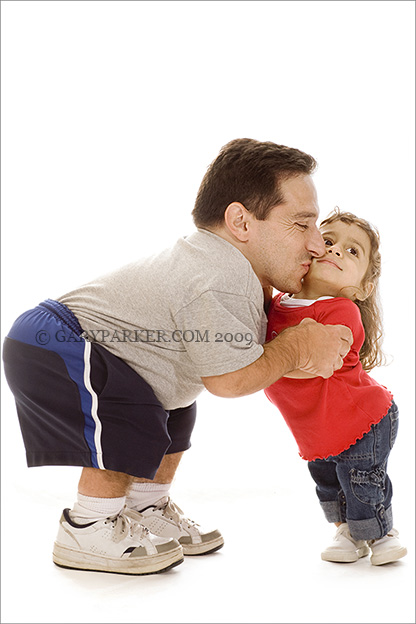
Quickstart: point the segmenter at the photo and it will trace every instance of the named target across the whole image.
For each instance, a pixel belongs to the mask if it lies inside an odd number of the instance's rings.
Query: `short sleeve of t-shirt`
[[[263,333],[262,321],[254,303],[244,296],[210,290],[203,293],[189,304],[178,311],[175,316],[175,322],[178,329],[176,336],[181,338],[182,344],[195,366],[195,372],[202,377],[207,376],[219,375],[239,369],[252,363],[262,355],[263,351],[262,345],[258,343],[258,337]]]

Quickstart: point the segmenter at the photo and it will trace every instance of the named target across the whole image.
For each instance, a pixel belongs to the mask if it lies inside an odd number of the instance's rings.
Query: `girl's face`
[[[353,224],[349,225],[341,221],[336,221],[323,226],[320,231],[323,237],[326,250],[325,256],[313,259],[309,271],[304,279],[301,292],[296,295],[297,298],[315,299],[324,296],[340,296],[352,299],[364,299],[372,291],[372,284],[363,284],[363,279],[369,266],[371,247],[370,239],[365,231],[357,225]]]

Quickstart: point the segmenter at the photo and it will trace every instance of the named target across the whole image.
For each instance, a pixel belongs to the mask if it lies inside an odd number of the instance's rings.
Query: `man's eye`
[[[306,230],[307,230],[309,226],[307,225],[309,224],[296,223],[294,224],[300,228],[305,231]]]

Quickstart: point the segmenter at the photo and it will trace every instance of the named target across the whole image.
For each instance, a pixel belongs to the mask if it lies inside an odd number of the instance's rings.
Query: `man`
[[[344,326],[323,326],[308,319],[264,345],[266,325],[263,293],[274,289],[298,293],[312,259],[326,252],[316,224],[319,212],[315,188],[311,178],[317,162],[299,150],[249,139],[237,139],[224,146],[203,178],[192,215],[198,230],[158,255],[131,264],[60,297],[58,301],[47,300],[19,317],[6,337],[3,354],[6,376],[15,397],[29,465],[83,465],[76,504],[63,512],[54,549],[54,562],[65,567],[135,574],[158,573],[182,562],[185,556],[213,552],[224,544],[219,530],[208,532],[186,518],[170,499],[169,488],[183,452],[188,448],[196,414],[195,399],[204,388],[220,397],[240,397],[264,389],[292,370],[299,369],[327,378],[340,367],[351,345],[351,332]]]

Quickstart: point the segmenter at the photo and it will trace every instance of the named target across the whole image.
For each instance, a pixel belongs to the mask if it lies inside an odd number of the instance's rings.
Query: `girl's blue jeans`
[[[316,484],[316,492],[327,520],[332,523],[339,522],[347,522],[352,537],[357,540],[378,539],[386,535],[393,525],[391,500],[392,496],[392,485],[387,472],[387,461],[397,435],[399,412],[394,400],[387,415],[359,440],[353,445],[339,455],[308,462],[309,471]]]

